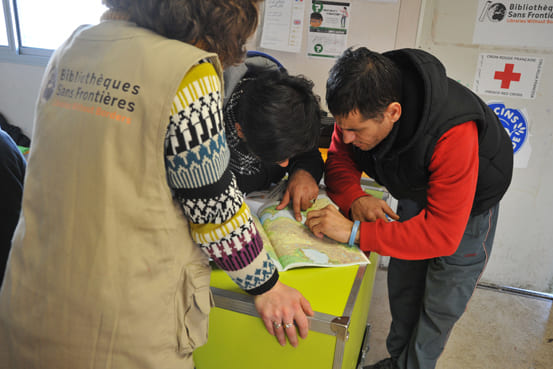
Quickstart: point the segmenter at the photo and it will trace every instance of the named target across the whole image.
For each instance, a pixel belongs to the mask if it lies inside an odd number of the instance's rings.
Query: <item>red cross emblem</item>
[[[520,81],[521,75],[521,73],[513,73],[514,68],[514,64],[506,63],[505,66],[504,71],[496,71],[494,75],[494,79],[499,80],[501,80],[501,84],[500,88],[505,89],[509,89],[510,85],[510,83],[514,81],[516,82]]]

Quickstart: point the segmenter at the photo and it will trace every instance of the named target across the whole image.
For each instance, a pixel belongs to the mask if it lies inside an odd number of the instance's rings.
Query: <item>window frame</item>
[[[26,47],[21,45],[20,29],[18,21],[16,0],[2,0],[8,42],[8,46],[0,46],[0,62],[5,62],[41,66],[46,66],[54,50],[50,49]]]

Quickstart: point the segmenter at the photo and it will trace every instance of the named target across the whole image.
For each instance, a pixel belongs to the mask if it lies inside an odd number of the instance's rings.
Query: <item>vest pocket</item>
[[[210,289],[210,276],[211,270],[209,265],[201,264],[193,264],[185,267],[183,273],[182,283],[180,283],[176,298],[177,341],[177,352],[181,355],[186,355],[190,354],[197,348],[203,345],[207,342],[208,333],[209,313],[214,304],[213,298]]]

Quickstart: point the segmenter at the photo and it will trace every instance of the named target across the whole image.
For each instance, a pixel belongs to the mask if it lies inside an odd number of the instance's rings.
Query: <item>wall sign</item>
[[[515,46],[546,48],[553,48],[553,5],[553,0],[515,0],[499,1],[479,0],[473,36],[473,44],[480,44]]]
[[[474,91],[478,94],[527,99],[534,99],[537,91],[544,59],[539,57],[529,56],[502,55],[492,54],[480,54],[474,83]]]
[[[513,147],[514,157],[514,168],[526,168],[527,166],[531,150],[528,138],[529,134],[528,129],[528,120],[524,110],[515,109],[506,107],[504,103],[498,102],[492,102],[487,105],[495,112],[511,139]]]
[[[299,52],[301,45],[303,32],[304,12],[305,4],[304,0],[287,1],[279,0],[265,0],[264,16],[260,46],[264,48],[289,52]]]
[[[332,1],[312,0],[312,12],[310,15],[310,24],[308,33],[307,50],[307,55],[311,57],[328,58],[335,58],[341,55],[346,48],[347,36],[349,32],[349,27],[351,14],[351,2]]]

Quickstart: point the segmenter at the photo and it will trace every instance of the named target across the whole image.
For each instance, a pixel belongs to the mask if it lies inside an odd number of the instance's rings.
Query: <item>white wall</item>
[[[351,0],[351,31],[348,37],[348,46],[365,46],[378,51],[385,51],[400,47],[414,47],[421,0],[405,0],[392,3],[373,2],[364,0]],[[30,136],[32,132],[34,106],[45,67],[0,62],[0,110],[11,123],[22,128],[26,134]],[[307,40],[307,33],[305,29],[301,53],[295,54],[257,48],[274,56],[282,62],[293,74],[304,74],[315,82],[315,91],[321,98],[324,105],[326,79],[329,69],[333,64],[333,60],[307,58],[305,48]],[[259,43],[260,32],[255,37],[248,46],[254,50]],[[305,19],[308,20],[311,12],[310,1],[306,2]]]
[[[423,2],[423,11],[418,46],[434,54],[444,63],[450,77],[471,88],[475,77],[479,53],[536,56],[544,58],[541,79],[535,99],[503,98],[483,95],[479,96],[486,102],[501,100],[507,106],[514,109],[525,109],[529,117],[529,140],[532,150],[527,168],[518,168],[514,170],[513,181],[501,204],[498,226],[491,259],[483,277],[483,281],[544,292],[553,293],[553,225],[550,212],[553,208],[553,104],[553,50],[546,49],[475,45],[471,43],[478,5],[478,0],[428,0]]]
[[[363,0],[350,0],[351,5],[350,14],[350,28],[346,46],[364,46],[379,52],[387,51],[399,47],[414,47],[415,43],[421,0],[405,0],[394,2],[378,2]],[[257,38],[250,46],[275,57],[288,69],[291,74],[302,74],[311,79],[315,83],[314,92],[320,96],[324,108],[326,108],[325,95],[326,80],[330,69],[334,63],[335,59],[308,57],[306,49],[308,31],[304,28],[301,51],[297,53],[282,52],[259,47],[261,33],[259,28]],[[311,1],[306,2],[304,19],[308,22],[311,11]]]
[[[0,63],[0,112],[7,118],[8,122],[21,128],[27,136],[31,137],[35,104],[45,67],[8,63]]]

